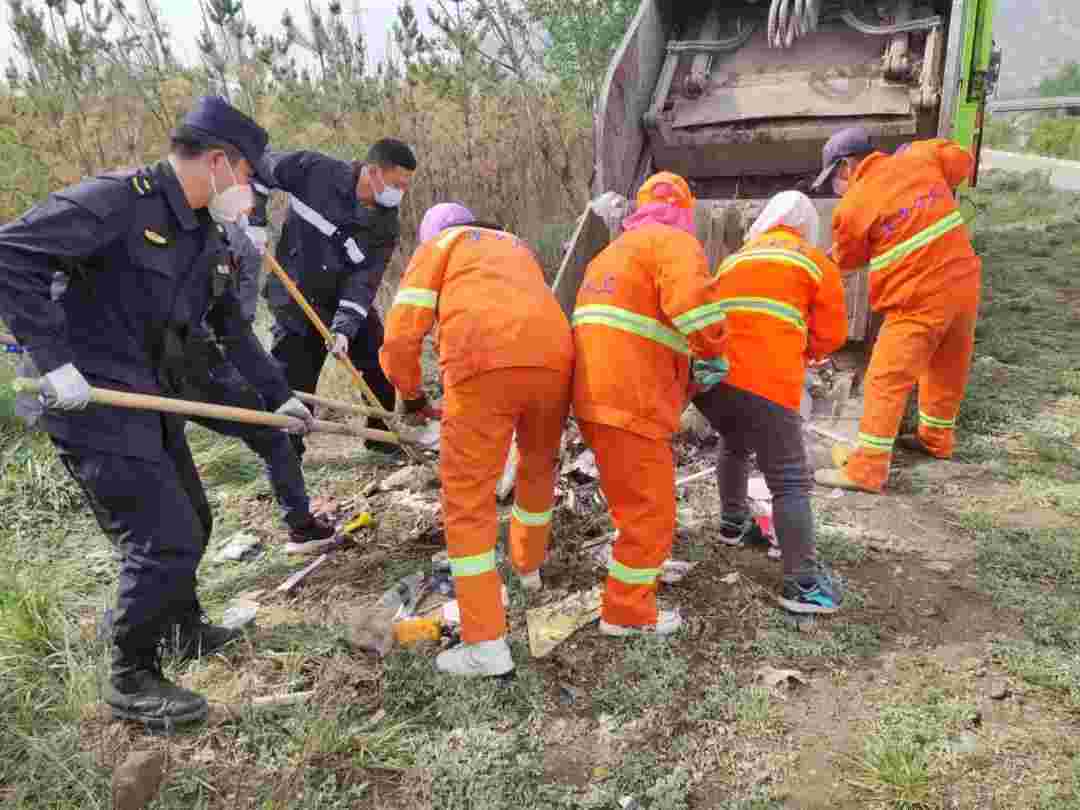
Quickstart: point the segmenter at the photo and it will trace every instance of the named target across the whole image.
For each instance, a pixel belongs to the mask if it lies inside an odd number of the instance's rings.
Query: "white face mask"
[[[230,162],[229,167],[233,177],[233,185],[221,192],[217,191],[215,178],[211,171],[210,178],[212,193],[207,207],[211,218],[217,223],[236,223],[246,212],[254,207],[255,201],[254,192],[249,184],[241,185],[237,183],[236,176]]]
[[[384,188],[380,191],[374,191],[374,198],[376,203],[381,206],[389,208],[394,208],[400,205],[405,193],[401,189],[387,183],[383,177]]]

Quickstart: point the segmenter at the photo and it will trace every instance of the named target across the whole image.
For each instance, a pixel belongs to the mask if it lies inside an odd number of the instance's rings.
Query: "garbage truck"
[[[587,263],[620,231],[621,219],[632,211],[635,189],[652,173],[666,169],[686,177],[697,198],[696,224],[712,266],[740,246],[746,229],[771,195],[792,187],[810,194],[827,224],[837,201],[829,188],[814,194],[809,187],[820,168],[823,143],[840,128],[859,124],[869,131],[875,148],[885,152],[916,139],[948,137],[979,153],[984,108],[996,82],[1000,56],[992,41],[993,0],[643,0],[609,66],[595,114],[592,201],[579,221],[553,286],[569,316]],[[850,340],[869,348],[874,338],[865,272],[845,278]],[[831,228],[822,228],[821,248],[831,245]]]

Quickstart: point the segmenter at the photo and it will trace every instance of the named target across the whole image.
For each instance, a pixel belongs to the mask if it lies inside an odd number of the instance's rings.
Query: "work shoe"
[[[322,517],[309,514],[305,520],[290,529],[289,538],[285,546],[285,554],[307,554],[320,552],[339,543],[335,535],[336,531],[334,524]]]
[[[124,668],[123,674],[114,673],[107,682],[103,690],[103,700],[111,709],[114,717],[143,723],[149,727],[157,729],[169,729],[175,726],[201,721],[208,716],[208,703],[203,696],[177,686],[165,678],[160,669],[155,665],[137,668]]]
[[[543,584],[539,570],[523,574],[519,573],[517,574],[520,584],[525,591],[532,593],[540,592],[543,588]]]
[[[492,677],[506,675],[514,670],[514,665],[509,647],[504,636],[497,639],[470,644],[464,643],[440,653],[436,658],[436,666],[439,671],[466,677]]]
[[[812,572],[784,577],[783,590],[778,602],[788,611],[799,614],[830,614],[838,611],[843,599],[842,588],[828,567],[818,562],[815,568]]]
[[[907,434],[896,437],[896,445],[909,451],[917,453],[933,458],[938,459],[942,458],[931,451],[916,434]]]
[[[656,624],[650,625],[629,626],[616,624],[601,620],[599,630],[604,635],[618,637],[646,634],[654,634],[658,636],[665,636],[674,633],[682,627],[683,621],[678,608],[671,610],[659,610]]]
[[[748,516],[741,520],[721,520],[719,536],[720,541],[726,545],[734,547],[744,547],[766,549],[770,558],[779,559],[782,555],[777,541],[763,531],[757,521],[752,517]]]
[[[822,469],[816,471],[814,475],[815,482],[822,486],[860,492],[867,492],[873,494],[880,494],[878,491],[865,487],[850,479],[844,470],[836,469]]]
[[[174,626],[166,639],[165,651],[182,659],[197,658],[209,655],[219,651],[230,644],[244,637],[243,629],[232,629],[211,624],[201,611]]]

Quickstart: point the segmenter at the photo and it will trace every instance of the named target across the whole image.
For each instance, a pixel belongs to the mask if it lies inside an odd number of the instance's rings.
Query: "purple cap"
[[[425,214],[419,227],[418,238],[421,244],[427,241],[446,228],[467,224],[475,221],[475,217],[469,209],[457,203],[442,203],[431,207]]]
[[[850,127],[842,130],[833,135],[826,143],[823,149],[823,170],[811,186],[814,191],[830,179],[833,173],[844,158],[868,155],[873,151],[870,141],[869,133],[862,127]]]

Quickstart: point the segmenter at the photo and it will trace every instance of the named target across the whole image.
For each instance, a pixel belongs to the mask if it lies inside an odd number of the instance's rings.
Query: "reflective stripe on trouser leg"
[[[945,314],[932,310],[919,310],[917,314],[895,311],[887,313],[870,361],[865,380],[864,412],[860,422],[857,447],[845,467],[846,474],[852,481],[869,490],[880,492],[887,481],[893,445],[911,392],[916,382],[925,373],[942,334],[942,327],[933,321],[944,322]]]
[[[550,535],[552,514],[551,508],[541,513],[528,512],[515,503],[512,513],[509,541],[510,560],[515,571],[519,573],[534,573],[543,563]]]
[[[653,625],[657,621],[656,582],[661,564],[670,556],[675,526],[674,462],[669,441],[647,438],[615,428],[583,421],[579,425],[585,439],[595,454],[599,470],[601,486],[608,501],[614,523],[619,532],[607,578],[601,617],[607,622],[627,626]]]
[[[520,458],[515,486],[515,499],[509,538],[510,561],[518,574],[535,572],[544,562],[550,535],[556,471],[560,442],[569,406],[572,374],[570,370],[530,369],[514,369],[522,379],[521,386],[533,393],[517,424],[517,438]]]
[[[441,437],[441,477],[447,544],[462,621],[462,639],[468,643],[492,640],[506,635],[506,618],[501,593],[503,585],[494,564],[498,522],[494,493],[513,434],[514,416],[502,408],[497,386],[483,374],[446,389]]]
[[[978,302],[978,277],[968,282],[966,291],[954,291],[964,305],[954,315],[932,357],[926,373],[919,381],[920,411],[918,435],[931,454],[941,458],[950,458],[954,452],[956,419],[965,393],[972,359]]]

